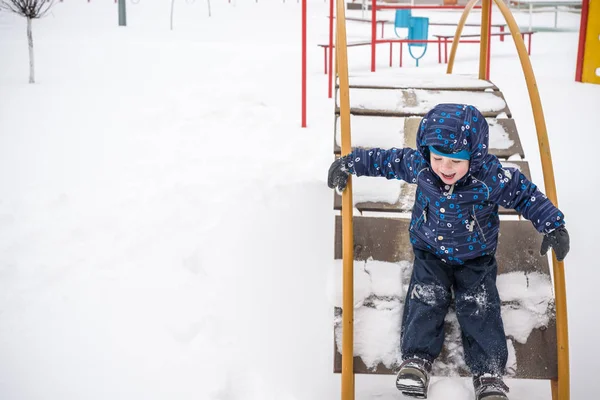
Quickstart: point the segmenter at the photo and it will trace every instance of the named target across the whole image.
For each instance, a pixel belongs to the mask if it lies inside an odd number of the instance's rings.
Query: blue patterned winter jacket
[[[485,118],[474,106],[459,104],[440,104],[425,115],[420,124],[417,136],[417,151],[411,148],[373,149],[356,149],[344,158],[344,165],[347,171],[358,176],[380,176],[389,179],[400,179],[417,185],[417,189],[410,227],[410,240],[415,248],[431,252],[449,264],[458,265],[476,257],[495,254],[497,246],[499,228],[498,205],[514,209],[532,222],[539,232],[547,233],[564,224],[563,215],[537,187],[515,168],[503,167],[497,157],[488,154],[489,128]],[[439,146],[457,151],[465,149],[471,154],[469,170],[467,175],[453,185],[446,185],[432,170],[429,163],[429,146]]]

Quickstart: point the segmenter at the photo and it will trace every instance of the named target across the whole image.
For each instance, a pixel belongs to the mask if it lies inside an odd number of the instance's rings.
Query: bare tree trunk
[[[211,15],[211,7],[210,0],[206,1],[208,2],[208,12],[210,18]]]
[[[32,19],[28,17],[27,20],[27,33],[29,53],[29,83],[35,83],[34,64],[33,38],[32,35]]]
[[[171,7],[170,24],[170,30],[173,30],[173,20],[174,8],[174,4],[175,0],[172,0]]]

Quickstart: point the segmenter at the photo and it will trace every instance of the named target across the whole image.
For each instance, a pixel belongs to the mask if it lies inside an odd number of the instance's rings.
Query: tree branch
[[[14,13],[30,19],[36,19],[44,17],[55,4],[55,0],[0,0],[0,8]]]

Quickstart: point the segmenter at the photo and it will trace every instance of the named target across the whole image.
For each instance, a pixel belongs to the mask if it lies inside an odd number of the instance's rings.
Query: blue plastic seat
[[[395,15],[394,31],[397,37],[404,38],[398,34],[397,28],[410,28],[411,13],[411,9],[397,9]]]
[[[425,17],[411,17],[409,26],[408,37],[409,40],[427,40],[428,36],[429,18]],[[427,48],[427,43],[409,43],[408,47],[410,55],[416,60],[416,64],[418,68],[420,58],[421,59],[425,55]],[[412,49],[416,47],[422,48],[422,53],[419,57],[415,57],[412,52]]]

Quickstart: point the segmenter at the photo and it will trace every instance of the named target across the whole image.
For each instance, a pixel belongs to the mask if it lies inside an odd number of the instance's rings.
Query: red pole
[[[332,98],[332,92],[333,70],[333,24],[334,0],[330,0],[330,6],[329,37],[329,65],[328,88],[328,98]]]
[[[577,56],[576,73],[575,80],[578,82],[582,82],[582,77],[584,56],[585,50],[586,38],[588,21],[589,7],[589,0],[583,0],[582,5],[580,24],[580,31]]]
[[[307,62],[306,45],[307,22],[306,13],[306,0],[302,0],[302,126],[303,128],[307,127],[306,116],[306,103],[307,97],[306,78],[306,66]]]
[[[486,74],[485,72],[486,78],[484,79],[489,80],[490,78],[490,71],[491,43],[491,34],[488,37],[488,49],[486,57]],[[490,1],[489,16],[488,20],[489,32],[491,33],[492,21],[492,15],[493,3],[494,2]]]
[[[399,66],[402,67],[403,59],[403,43],[401,40],[400,45],[400,61]]]
[[[371,4],[372,10],[372,30],[371,35],[372,33],[371,44],[371,71],[375,73],[376,53],[376,42],[375,44],[376,36],[376,14],[377,4],[376,0],[372,0]]]

